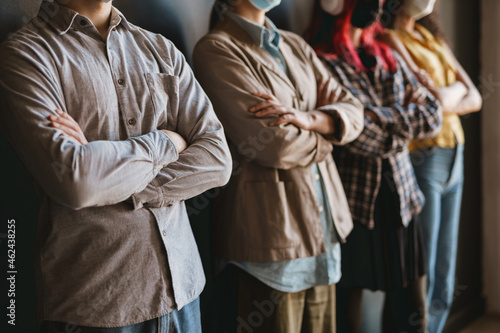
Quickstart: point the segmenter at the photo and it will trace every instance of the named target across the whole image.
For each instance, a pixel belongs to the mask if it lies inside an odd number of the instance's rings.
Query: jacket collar
[[[216,25],[215,30],[219,30],[223,31],[229,35],[234,43],[243,49],[249,49],[252,51],[253,57],[257,59],[261,65],[279,76],[292,90],[296,90],[295,86],[293,83],[283,70],[279,67],[268,53],[253,41],[253,39],[233,20],[226,16],[223,20]],[[281,42],[279,45],[280,50],[285,60],[290,59],[294,52],[286,42]],[[292,79],[296,80],[293,71],[293,66],[289,66],[288,70]],[[283,37],[281,41],[285,41]]]

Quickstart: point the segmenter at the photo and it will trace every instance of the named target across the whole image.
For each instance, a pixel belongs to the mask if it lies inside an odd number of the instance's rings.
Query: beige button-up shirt
[[[120,12],[113,8],[109,36],[104,40],[89,19],[55,3],[44,2],[37,17],[9,38],[0,48],[0,127],[31,174],[41,201],[37,235],[35,260],[40,320],[58,321],[93,327],[115,327],[141,322],[180,308],[197,298],[203,289],[205,280],[200,258],[183,201],[226,182],[231,170],[230,156],[220,123],[215,115],[210,102],[196,81],[182,54],[167,39],[129,24]],[[62,135],[47,119],[57,108],[69,113],[80,125],[90,144],[80,145]],[[160,129],[176,131],[186,139],[190,147],[179,155],[170,139]]]

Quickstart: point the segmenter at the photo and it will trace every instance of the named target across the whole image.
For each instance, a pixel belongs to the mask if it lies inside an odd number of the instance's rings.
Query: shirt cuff
[[[345,132],[345,127],[342,118],[340,117],[338,109],[333,105],[329,105],[318,108],[318,110],[327,114],[331,117],[333,118],[335,129],[333,134],[325,136],[325,138],[333,143],[337,143],[341,141],[344,136]]]
[[[155,166],[158,166],[160,170],[167,165],[178,160],[179,156],[178,150],[173,142],[167,134],[160,130],[157,130],[158,134],[158,137],[155,143],[156,150],[154,150],[155,154]]]
[[[157,176],[163,168],[169,164],[178,160],[179,154],[172,140],[163,131],[159,130],[153,132],[153,162],[154,160],[153,173]],[[163,203],[163,196],[161,187],[155,185],[156,177],[147,185],[145,189],[140,192],[133,194],[131,197],[133,204],[135,210],[143,208],[144,206],[153,207],[161,207]]]
[[[135,210],[141,209],[146,205],[149,207],[161,207],[162,193],[161,188],[153,185],[151,182],[144,190],[131,196],[132,202]],[[148,198],[158,198],[158,201],[154,202],[147,202]]]

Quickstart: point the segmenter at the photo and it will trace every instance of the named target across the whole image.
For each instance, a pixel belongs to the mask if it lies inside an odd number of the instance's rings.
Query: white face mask
[[[407,0],[407,2],[405,6],[405,10],[406,14],[407,14],[416,20],[418,20],[432,13],[436,0]]]
[[[321,0],[320,3],[321,8],[327,13],[334,16],[339,15],[342,11],[344,7],[344,0]]]
[[[281,0],[249,0],[255,7],[259,9],[267,12],[268,11],[279,5],[281,2]]]

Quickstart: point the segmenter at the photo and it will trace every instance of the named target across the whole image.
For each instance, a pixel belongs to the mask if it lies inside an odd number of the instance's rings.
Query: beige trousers
[[[335,285],[313,287],[303,291],[292,293],[280,292],[269,287],[244,271],[237,269],[238,298],[237,307],[237,333],[336,333]]]

